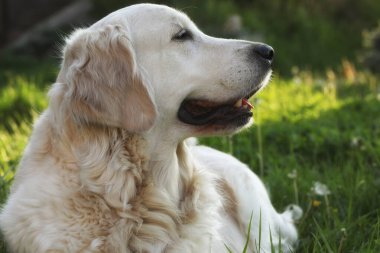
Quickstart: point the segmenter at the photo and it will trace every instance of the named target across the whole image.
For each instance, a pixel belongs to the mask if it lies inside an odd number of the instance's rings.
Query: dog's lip
[[[190,97],[185,99],[184,102],[193,102],[198,104],[202,106],[212,107],[216,107],[228,105],[229,106],[233,106],[238,102],[242,100],[246,100],[248,102],[250,98],[258,92],[262,87],[263,86],[259,85],[254,88],[246,95],[244,95],[236,96],[232,98],[225,101],[216,101],[211,99],[203,98],[194,98]],[[253,107],[250,103],[249,106]]]
[[[178,111],[178,116],[179,120],[187,124],[200,126],[205,125],[226,125],[238,122],[245,122],[243,124],[247,123],[249,119],[254,115],[250,110],[254,107],[247,101],[262,87],[259,85],[251,90],[248,94],[233,98],[223,102],[206,99],[188,98],[183,101]]]

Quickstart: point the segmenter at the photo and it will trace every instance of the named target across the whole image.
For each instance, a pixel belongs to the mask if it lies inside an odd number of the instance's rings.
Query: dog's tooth
[[[243,103],[242,99],[239,99],[234,105],[234,107],[240,108],[242,105],[242,101]]]
[[[242,101],[243,107],[250,110],[253,109],[253,105],[246,99],[244,98]]]

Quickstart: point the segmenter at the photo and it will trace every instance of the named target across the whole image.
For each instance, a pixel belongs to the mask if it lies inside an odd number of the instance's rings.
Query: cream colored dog
[[[86,29],[78,29],[67,39],[63,54],[63,62],[56,82],[50,90],[50,105],[37,122],[19,168],[8,200],[1,213],[0,225],[11,252],[101,252],[118,253],[137,252],[141,253],[176,252],[226,252],[226,245],[235,252],[241,252],[245,243],[251,214],[253,215],[249,241],[249,252],[270,252],[271,244],[277,249],[281,246],[284,252],[290,251],[297,237],[291,209],[280,215],[275,211],[261,182],[246,166],[230,156],[210,148],[198,146],[184,139],[194,136],[234,133],[250,122],[252,117],[251,106],[246,100],[266,84],[271,74],[270,67],[274,51],[267,45],[245,41],[213,38],[202,33],[185,14],[165,6],[142,4],[118,10]]]

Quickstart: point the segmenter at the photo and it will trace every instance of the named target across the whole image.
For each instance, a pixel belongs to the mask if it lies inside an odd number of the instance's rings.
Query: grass
[[[364,72],[357,72],[351,77],[342,71],[330,73],[326,76],[315,76],[311,73],[305,72],[295,73],[293,78],[285,79],[278,77],[254,100],[255,125],[239,134],[232,137],[204,138],[201,142],[233,154],[241,160],[250,165],[254,172],[260,175],[267,187],[276,208],[281,210],[290,203],[297,203],[304,209],[304,215],[298,224],[300,240],[297,252],[356,252],[370,253],[380,252],[380,85],[376,78]],[[56,72],[56,65],[45,65],[42,69],[37,68],[32,72],[22,72],[13,68],[2,68],[0,77],[0,204],[5,202],[16,168],[31,131],[33,121],[42,110],[47,106],[46,91]],[[311,189],[316,182],[320,182],[328,187],[330,195],[319,195]],[[6,252],[0,239],[0,252]]]

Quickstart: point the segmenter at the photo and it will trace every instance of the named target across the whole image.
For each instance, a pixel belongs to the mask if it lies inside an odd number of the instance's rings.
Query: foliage
[[[375,73],[380,74],[380,21],[375,29],[369,31],[365,31],[363,35],[364,39],[364,43],[365,51],[363,56],[361,57],[364,63],[371,71]]]

